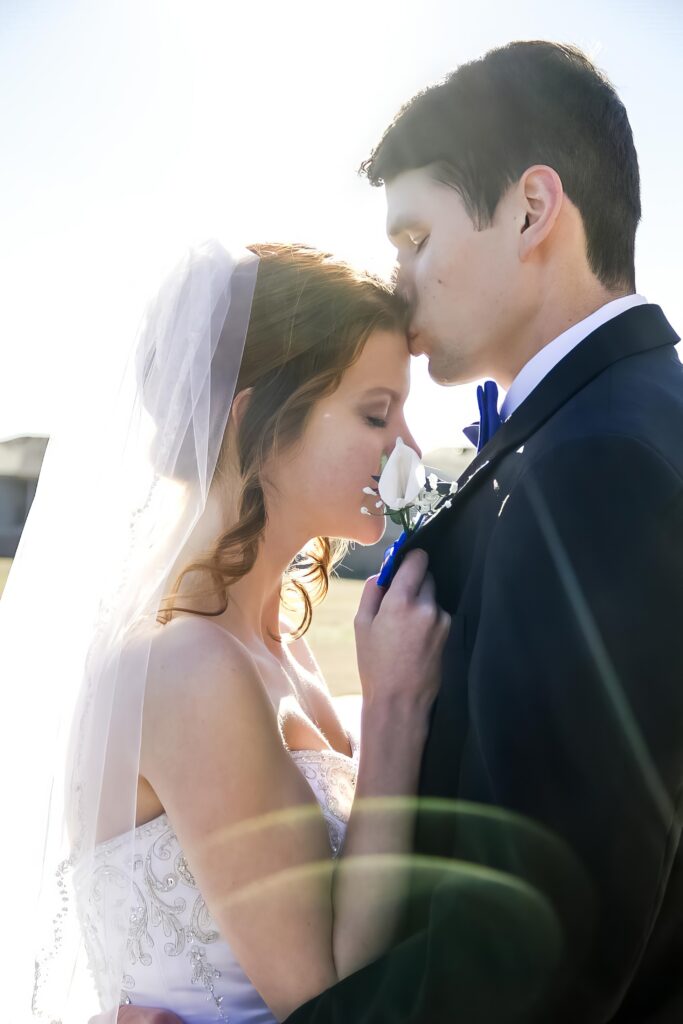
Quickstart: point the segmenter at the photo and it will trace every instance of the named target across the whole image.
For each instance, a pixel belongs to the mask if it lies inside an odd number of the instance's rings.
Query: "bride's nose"
[[[395,438],[401,437],[406,445],[416,451],[421,459],[423,454],[420,446],[404,422],[402,429],[399,429]]]

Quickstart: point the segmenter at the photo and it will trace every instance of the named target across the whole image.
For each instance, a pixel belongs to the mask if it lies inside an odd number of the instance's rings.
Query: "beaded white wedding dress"
[[[127,946],[127,964],[123,982],[122,1003],[169,1008],[189,1024],[220,1022],[224,1024],[275,1024],[276,1020],[238,963],[228,943],[220,936],[190,869],[168,817],[164,814],[136,829],[132,865],[121,840],[115,838],[97,846],[91,887],[81,916],[91,965],[97,981],[98,951],[105,926],[98,899],[98,879],[120,879],[123,892],[132,880],[133,897]],[[320,806],[328,828],[332,857],[340,853],[353,801],[357,772],[357,749],[352,758],[333,750],[289,752],[310,786]]]

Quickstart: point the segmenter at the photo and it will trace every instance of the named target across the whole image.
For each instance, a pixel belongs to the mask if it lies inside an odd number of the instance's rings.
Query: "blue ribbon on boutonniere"
[[[469,441],[476,445],[478,454],[501,426],[502,421],[498,411],[498,389],[494,381],[487,380],[484,384],[477,387],[477,398],[480,415],[479,423],[474,423],[464,428],[463,432]]]
[[[383,587],[388,585],[391,579],[395,560],[398,553],[405,543],[408,538],[409,534],[404,531],[392,545],[385,550],[383,561],[377,581],[377,586]]]
[[[360,510],[363,515],[383,515],[402,528],[402,533],[392,545],[385,550],[380,572],[376,582],[378,587],[388,587],[393,576],[396,559],[406,542],[436,510],[442,503],[448,505],[451,497],[457,488],[457,484],[441,480],[435,472],[427,473],[418,453],[406,445],[401,438],[397,438],[395,447],[391,455],[383,458],[380,475],[371,477],[377,485],[376,489],[368,486],[363,488],[363,493],[380,500],[374,502],[376,508],[384,507],[381,513],[374,512],[364,505]]]
[[[409,537],[413,535],[428,517],[421,515],[415,525],[409,532],[403,531],[397,539],[390,547],[385,550],[381,568],[376,584],[378,586],[383,587],[388,585],[393,575],[393,571],[396,558],[399,552]]]

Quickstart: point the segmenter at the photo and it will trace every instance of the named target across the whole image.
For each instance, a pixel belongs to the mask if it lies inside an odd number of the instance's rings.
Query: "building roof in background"
[[[0,477],[7,476],[23,479],[37,479],[39,475],[49,438],[43,435],[23,435],[0,441]]]

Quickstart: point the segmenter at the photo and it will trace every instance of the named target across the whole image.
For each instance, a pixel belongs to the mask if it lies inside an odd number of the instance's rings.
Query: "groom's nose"
[[[411,279],[406,262],[398,262],[395,267],[394,278],[395,290],[412,308],[412,300],[413,302]]]

